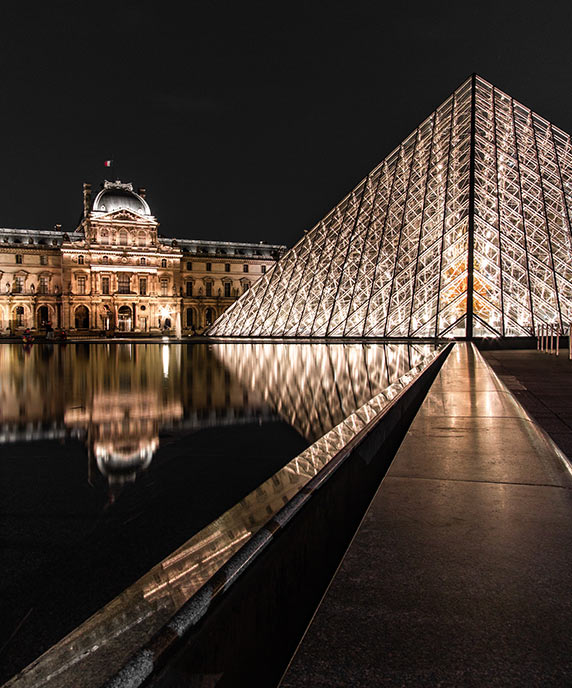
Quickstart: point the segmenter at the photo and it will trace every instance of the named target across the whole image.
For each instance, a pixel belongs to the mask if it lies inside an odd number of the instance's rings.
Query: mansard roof
[[[60,246],[63,242],[67,242],[71,240],[77,240],[81,238],[73,235],[68,235],[61,230],[31,229],[0,228],[0,245],[5,244],[21,245],[24,247],[29,247],[37,245],[44,246]]]
[[[184,252],[188,253],[194,256],[214,257],[227,256],[230,258],[240,258],[242,257],[275,259],[280,256],[286,251],[287,247],[283,245],[269,244],[262,242],[258,243],[238,242],[212,241],[189,239],[175,239],[178,246],[182,248]],[[160,237],[160,243],[167,243],[173,240],[166,237]]]

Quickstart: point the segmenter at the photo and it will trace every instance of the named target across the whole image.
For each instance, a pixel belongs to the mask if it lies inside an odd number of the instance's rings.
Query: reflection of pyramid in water
[[[470,78],[295,246],[212,326],[208,334],[232,336],[312,336],[352,337],[515,336],[529,334],[542,323],[568,324],[572,310],[572,281],[570,221],[572,210],[572,151],[570,137],[476,75]]]
[[[280,416],[310,443],[316,441],[422,361],[434,348],[429,344],[346,344],[236,343],[213,344],[213,351],[217,357],[246,390],[257,393],[272,410]]]

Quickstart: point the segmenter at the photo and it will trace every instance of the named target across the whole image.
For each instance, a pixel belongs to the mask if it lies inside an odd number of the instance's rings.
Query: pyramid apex
[[[219,336],[390,338],[491,337],[531,336],[539,326],[554,325],[564,330],[572,318],[572,192],[571,138],[473,72],[439,107],[285,255],[280,261],[218,319],[208,334]]]

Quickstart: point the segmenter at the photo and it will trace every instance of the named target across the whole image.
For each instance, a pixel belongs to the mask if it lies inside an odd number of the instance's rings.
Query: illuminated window
[[[145,246],[147,242],[147,240],[145,232],[140,232],[138,235],[138,245],[141,246]]]
[[[86,277],[84,276],[78,276],[77,279],[77,293],[80,294],[85,294],[86,292]]]
[[[130,276],[123,274],[118,274],[118,293],[122,294],[126,294],[130,293]]]
[[[119,241],[120,245],[127,245],[128,243],[128,232],[125,230],[121,230],[119,233]]]
[[[21,254],[16,254],[15,257],[15,262],[18,264],[22,264],[23,260],[23,258]]]
[[[186,311],[186,323],[187,327],[194,327],[196,324],[196,317],[195,310],[192,308],[188,308]]]
[[[107,295],[109,295],[110,291],[110,278],[108,277],[102,277],[101,286],[102,284],[102,294]]]
[[[162,296],[167,296],[168,294],[168,279],[164,278],[163,277],[160,281],[160,285],[161,293]]]

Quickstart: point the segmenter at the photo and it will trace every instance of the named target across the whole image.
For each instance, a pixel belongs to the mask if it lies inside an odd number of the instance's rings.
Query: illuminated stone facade
[[[569,135],[475,74],[462,85],[281,259],[276,266],[220,318],[208,334],[227,336],[322,337],[504,337],[532,335],[541,325],[554,325],[566,331],[572,318],[572,143]]]
[[[158,222],[152,214],[142,188],[135,192],[131,184],[107,181],[92,202],[90,185],[84,185],[84,217],[75,232],[69,234],[56,230],[0,229],[0,327],[3,334],[30,328],[42,331],[48,321],[55,327],[78,333],[115,331],[157,334],[165,332],[188,334],[204,331],[221,313],[271,267],[285,250],[284,246],[244,243],[169,239],[158,234]]]

